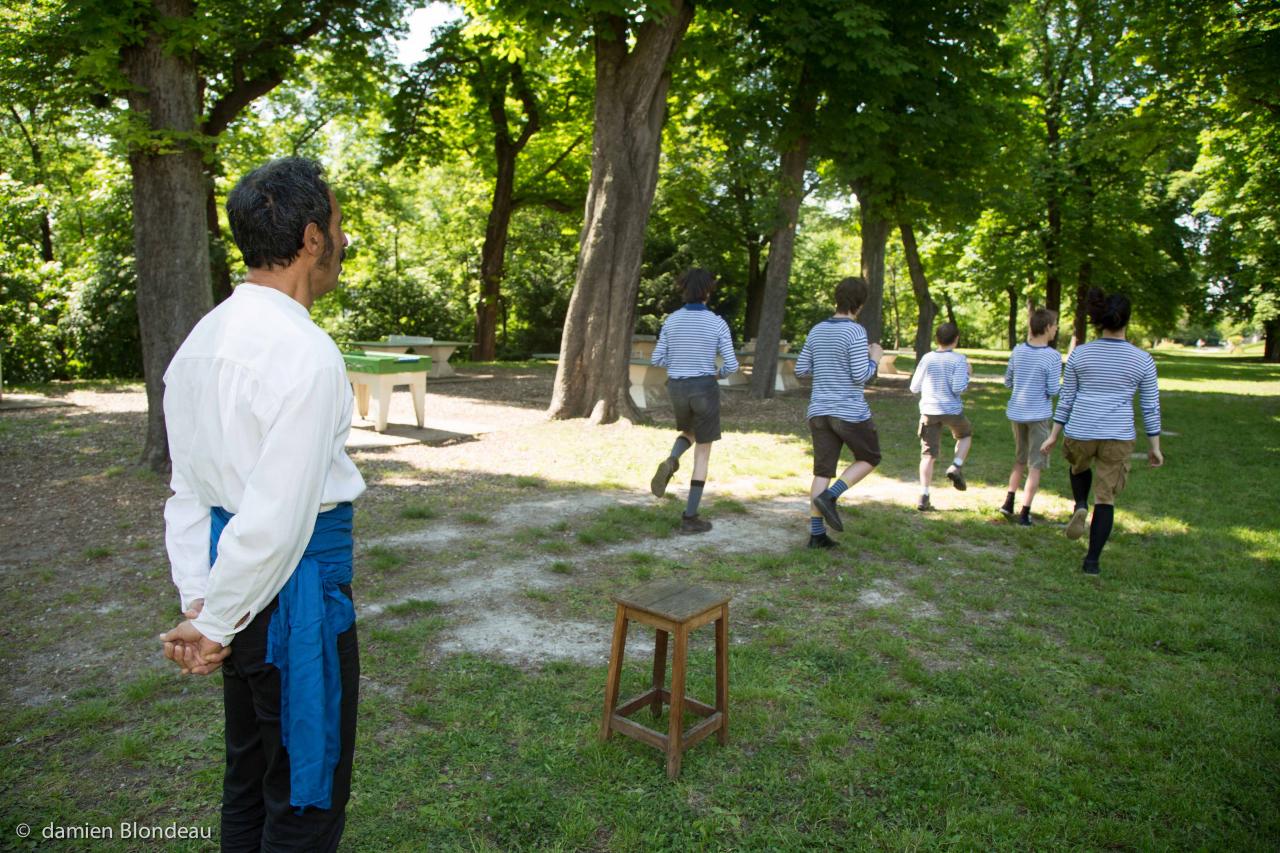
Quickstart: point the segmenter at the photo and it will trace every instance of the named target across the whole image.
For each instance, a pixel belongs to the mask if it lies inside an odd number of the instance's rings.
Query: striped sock
[[[850,488],[850,484],[845,481],[841,478],[832,481],[826,490],[831,496],[836,501],[842,494]]]
[[[688,496],[686,509],[684,515],[691,518],[697,514],[699,505],[705,485],[705,480],[692,480],[690,486]]]
[[[826,529],[824,521],[821,515],[811,515],[810,520],[810,531],[812,536],[819,536],[826,534]]]

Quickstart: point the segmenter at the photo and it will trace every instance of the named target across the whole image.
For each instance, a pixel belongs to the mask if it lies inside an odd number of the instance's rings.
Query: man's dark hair
[[[953,344],[958,340],[959,332],[958,327],[955,323],[949,322],[945,322],[938,326],[935,335],[937,342],[944,347]]]
[[[1057,322],[1057,313],[1047,308],[1037,308],[1031,313],[1029,322],[1031,334],[1037,337],[1044,334],[1050,326]]]
[[[334,247],[329,228],[332,211],[327,184],[323,178],[323,170],[319,163],[305,158],[291,157],[271,161],[242,177],[228,197],[226,206],[233,238],[249,268],[269,269],[278,266],[288,266],[301,252],[307,223],[315,223],[324,235],[325,249],[323,257],[327,259]]]
[[[861,277],[848,277],[838,282],[835,289],[835,300],[837,313],[855,314],[864,306],[869,294],[869,289],[866,280]]]
[[[682,273],[677,280],[677,286],[680,290],[686,303],[705,302],[719,283],[711,272],[702,268],[691,268]]]
[[[1086,308],[1089,317],[1094,326],[1103,331],[1120,331],[1128,325],[1131,313],[1131,302],[1126,296],[1116,293],[1109,295],[1099,288],[1089,288],[1086,298]]]

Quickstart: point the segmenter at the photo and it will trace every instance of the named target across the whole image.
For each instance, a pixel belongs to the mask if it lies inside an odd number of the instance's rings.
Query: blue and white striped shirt
[[[833,317],[817,324],[810,330],[795,366],[796,376],[813,376],[810,403],[805,417],[832,416],[854,423],[868,420],[872,415],[863,393],[865,383],[876,374],[878,364],[869,357],[867,336],[864,327],[851,319]]]
[[[1054,420],[1065,425],[1064,434],[1078,440],[1131,440],[1135,438],[1133,396],[1139,392],[1145,432],[1149,437],[1161,433],[1161,415],[1156,368],[1151,355],[1123,339],[1100,338],[1076,348],[1066,361],[1061,392]]]
[[[954,350],[933,350],[923,357],[917,366],[910,383],[910,392],[920,394],[919,411],[923,415],[962,414],[963,402],[959,396],[968,387],[969,373],[967,357]]]
[[[687,303],[684,307],[670,314],[663,325],[651,359],[653,365],[667,368],[669,379],[681,379],[705,376],[725,376],[737,371],[739,366],[734,352],[731,335],[724,320],[706,308],[705,303]],[[723,366],[717,371],[715,360],[718,354],[723,360]]]
[[[1032,345],[1024,342],[1017,345],[1010,356],[1004,379],[1004,385],[1012,390],[1006,410],[1006,417],[1013,422],[1026,423],[1048,420],[1053,416],[1052,398],[1058,395],[1061,384],[1062,359],[1058,351],[1046,345]]]

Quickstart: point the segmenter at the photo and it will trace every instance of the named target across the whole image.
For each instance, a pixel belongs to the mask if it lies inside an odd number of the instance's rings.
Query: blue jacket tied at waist
[[[281,679],[280,738],[290,757],[290,804],[300,810],[307,807],[330,808],[333,776],[339,760],[342,686],[336,636],[355,625],[353,601],[338,588],[353,581],[353,505],[345,502],[317,516],[315,528],[297,567],[279,592],[277,610],[272,614],[268,628],[266,662],[276,665]],[[218,539],[234,515],[216,506],[211,511],[210,563],[216,562]]]

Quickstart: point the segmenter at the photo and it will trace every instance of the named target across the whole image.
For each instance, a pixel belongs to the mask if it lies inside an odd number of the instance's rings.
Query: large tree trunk
[[[868,284],[868,298],[858,317],[858,321],[866,330],[869,343],[880,343],[883,331],[883,299],[886,244],[891,225],[867,192],[859,195],[860,214],[862,237],[861,271]]]
[[[1016,346],[1018,342],[1018,312],[1019,302],[1017,289],[1011,286],[1006,289],[1009,301],[1007,329],[1007,342],[1009,350],[1012,351]]]
[[[928,284],[919,255],[917,242],[914,235],[913,226],[908,222],[902,222],[899,226],[904,251],[914,294],[918,307],[917,325],[914,343],[914,348],[917,359],[921,358],[931,350],[932,333],[934,321],[937,314],[937,306],[931,296]]]
[[[630,408],[627,377],[644,234],[656,186],[659,155],[670,78],[669,61],[693,17],[694,7],[683,0],[673,0],[669,15],[637,25],[629,43],[626,19],[616,16],[599,16],[594,37],[596,80],[592,166],[574,287],[567,313],[549,415],[554,418],[590,417],[596,423],[612,422]]]
[[[1264,323],[1264,350],[1263,361],[1273,363],[1280,363],[1280,318],[1274,318]]]
[[[780,165],[777,225],[770,238],[770,248],[762,303],[753,359],[750,393],[753,398],[764,399],[773,395],[788,284],[794,253],[794,242],[800,205],[803,197],[803,184],[808,152],[808,137],[802,134],[795,137],[781,156]],[[812,98],[808,95],[802,74],[800,87],[802,95],[793,102],[792,121],[797,124],[808,120],[802,111],[811,110]]]
[[[152,0],[158,18],[141,45],[127,50],[122,58],[123,69],[134,88],[129,94],[130,111],[153,133],[147,142],[135,142],[128,156],[131,168],[138,308],[148,402],[148,425],[142,462],[161,473],[170,465],[163,411],[163,375],[174,353],[198,320],[212,305],[204,180],[201,153],[175,134],[195,134],[198,130],[197,72],[190,53],[175,55],[166,48],[164,32],[180,31],[193,12],[191,0]]]
[[[1078,271],[1074,311],[1073,334],[1078,343],[1086,341],[1087,325],[1087,294],[1093,283],[1092,276],[1093,269],[1092,265],[1094,218],[1093,204],[1095,196],[1091,176],[1082,164],[1078,170],[1083,192],[1083,209],[1081,213],[1081,260]]]
[[[752,234],[747,240],[748,260],[748,270],[745,317],[743,335],[743,341],[755,340],[759,334],[760,315],[764,297],[767,267],[762,266],[761,257],[765,241]]]
[[[482,287],[479,305],[477,306],[478,334],[477,358],[481,361],[492,361],[496,359],[496,336],[501,297],[501,286],[504,275],[504,259],[512,213],[517,149],[507,140],[499,138],[495,146],[497,171],[492,202],[487,224],[481,259],[481,277]]]

